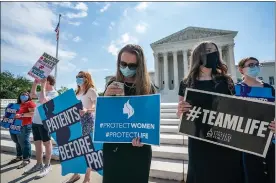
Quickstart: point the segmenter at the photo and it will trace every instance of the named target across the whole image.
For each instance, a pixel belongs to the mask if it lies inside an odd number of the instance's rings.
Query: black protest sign
[[[183,114],[181,122],[179,126],[179,132],[187,135],[190,137],[237,150],[253,154],[258,156],[265,157],[273,134],[268,127],[270,122],[274,119],[275,104],[263,101],[258,101],[250,99],[204,91],[187,88],[185,92],[184,100],[192,105],[191,109],[186,113]]]

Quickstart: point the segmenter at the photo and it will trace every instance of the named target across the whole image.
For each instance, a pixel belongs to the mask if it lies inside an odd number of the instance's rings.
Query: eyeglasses
[[[84,76],[76,76],[76,78],[84,78]]]
[[[131,63],[127,63],[123,61],[120,61],[120,65],[122,68],[126,68],[127,67],[131,70],[135,70],[137,68],[137,64]]]
[[[263,66],[259,63],[251,63],[246,66],[243,67],[246,67],[252,68],[256,67],[260,67]]]

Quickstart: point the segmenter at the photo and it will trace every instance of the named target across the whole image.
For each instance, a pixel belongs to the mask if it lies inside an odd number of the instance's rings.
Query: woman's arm
[[[24,113],[23,112],[22,117],[33,117],[35,108],[28,108],[29,112],[28,113]]]
[[[179,98],[178,103],[179,101],[178,106],[176,114],[179,119],[181,118],[182,112],[180,109],[181,107],[181,102],[184,101],[184,97],[183,96],[179,96]]]
[[[15,118],[28,117],[33,117],[35,108],[36,108],[36,104],[34,102],[30,101],[28,103],[28,110],[29,112],[18,114],[16,114]]]
[[[98,95],[95,89],[89,89],[88,93],[89,91],[89,97],[87,97],[91,100],[91,104],[90,108],[87,109],[87,112],[91,112],[89,113],[95,112],[95,108],[96,102]]]

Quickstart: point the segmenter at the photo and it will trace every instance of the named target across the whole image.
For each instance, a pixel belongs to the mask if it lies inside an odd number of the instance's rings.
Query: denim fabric
[[[17,157],[22,157],[23,154],[21,148],[22,150],[20,143],[19,144],[19,139],[17,135],[15,134],[10,133],[11,138],[12,140],[16,145],[16,153]]]
[[[22,126],[21,131],[21,133],[17,135],[17,137],[19,140],[20,145],[23,156],[23,160],[30,159],[31,155],[31,150],[30,135],[32,131],[32,124],[30,124],[28,125]]]

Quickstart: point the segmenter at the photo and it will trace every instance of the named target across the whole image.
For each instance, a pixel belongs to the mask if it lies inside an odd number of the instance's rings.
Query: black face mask
[[[216,50],[216,52],[210,53],[206,55],[206,62],[205,67],[208,68],[213,69],[213,71],[216,71],[216,68],[219,62],[219,54]]]

